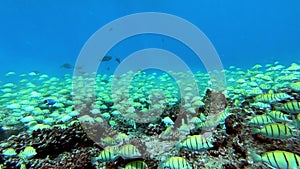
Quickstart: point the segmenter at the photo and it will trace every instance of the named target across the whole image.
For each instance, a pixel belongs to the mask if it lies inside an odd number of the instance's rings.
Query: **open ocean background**
[[[2,0],[0,4],[0,19],[1,23],[0,30],[0,76],[12,70],[17,73],[27,73],[34,71],[45,73],[51,76],[58,76],[68,73],[72,73],[72,69],[64,69],[59,66],[65,63],[74,65],[81,49],[90,36],[104,25],[116,19],[126,15],[141,12],[160,12],[172,14],[185,19],[194,24],[206,34],[213,44],[218,52],[224,67],[227,68],[232,65],[243,68],[249,68],[258,63],[262,64],[271,63],[277,61],[287,66],[294,62],[299,62],[300,54],[300,12],[299,8],[300,2],[296,0],[292,0],[285,2],[277,0],[271,1],[223,1],[219,0],[213,1],[182,1],[178,0],[170,1],[164,1],[158,0],[146,1],[130,0],[132,1],[110,0],[94,1],[90,0],[84,1],[74,0],[53,1],[47,0],[40,1],[32,0],[27,1],[21,0]],[[151,35],[143,35],[123,41],[112,49],[109,54],[114,57],[118,57],[122,60],[131,53],[144,48],[155,47],[171,51],[181,57],[193,69],[197,70],[199,66],[193,60],[195,56],[187,47],[169,38]],[[118,64],[113,60],[104,64],[102,72],[111,74]]]

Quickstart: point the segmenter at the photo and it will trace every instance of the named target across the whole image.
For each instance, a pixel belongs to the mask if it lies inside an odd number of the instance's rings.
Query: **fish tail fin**
[[[297,119],[293,119],[295,120],[291,120],[293,121],[291,122],[295,127],[296,128],[300,129],[300,123]]]
[[[182,143],[180,142],[179,141],[176,145],[176,150],[179,152],[180,151],[182,147]]]
[[[257,128],[253,128],[252,130],[252,134],[256,134],[260,132],[260,129]]]
[[[248,126],[250,125],[250,120],[248,120],[244,123]]]
[[[284,120],[287,121],[285,122],[292,124],[294,124],[295,121],[288,118]]]
[[[91,160],[92,164],[93,164],[97,163],[98,159],[98,157],[93,157]]]
[[[274,107],[276,111],[277,110],[281,111],[282,109],[279,105],[275,105]]]
[[[255,152],[251,152],[251,156],[253,160],[254,164],[256,162],[261,162],[262,161],[262,157],[256,153]]]
[[[292,131],[292,135],[297,138],[300,138],[300,130],[294,129]]]

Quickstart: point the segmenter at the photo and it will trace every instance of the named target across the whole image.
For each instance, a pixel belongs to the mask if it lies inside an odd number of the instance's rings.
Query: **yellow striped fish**
[[[172,131],[173,126],[169,126],[160,134],[159,138],[165,139],[169,138],[172,134],[173,129]]]
[[[4,150],[3,149],[2,154],[6,157],[8,157],[17,155],[16,151],[12,148],[8,148]]]
[[[285,114],[280,111],[278,111],[274,110],[274,111],[267,112],[267,115],[273,119],[271,120],[274,120],[276,122],[292,122],[292,120],[290,120],[288,115]]]
[[[100,152],[101,153],[97,156],[99,157],[94,158],[93,161],[98,161],[98,160],[102,162],[108,162],[113,161],[118,158],[118,155],[114,152],[116,151],[114,147],[108,147],[106,148]]]
[[[189,122],[190,123],[197,125],[198,124],[202,122],[202,120],[198,117],[194,117],[190,119]]]
[[[138,147],[137,149],[134,145],[130,144],[125,144],[127,145],[123,145],[119,150],[119,155],[124,159],[131,159],[141,157],[141,153],[139,152]]]
[[[148,168],[147,164],[143,161],[131,161],[133,162],[128,162],[130,163],[126,164],[125,168],[119,167],[117,168],[120,169],[144,169]]]
[[[108,136],[104,138],[101,138],[101,141],[106,145],[113,146],[111,145],[116,145],[117,144],[115,140],[116,139],[114,139],[111,137]]]
[[[277,101],[277,99],[275,95],[276,94],[267,93],[265,94],[261,94],[256,96],[256,97],[253,99],[257,102],[272,103]]]
[[[197,124],[195,128],[198,129],[202,130],[205,126],[207,124],[204,122],[200,122],[202,123]]]
[[[204,122],[202,122],[196,125],[196,129],[207,130],[211,130],[217,126],[219,124],[217,120],[213,119],[209,119]]]
[[[259,87],[263,90],[269,90],[271,87],[271,85],[269,84],[260,84]]]
[[[275,122],[268,116],[266,115],[258,115],[252,118],[248,121],[245,123],[248,125],[257,126],[261,126],[267,124],[271,124]]]
[[[35,148],[31,146],[27,146],[25,149],[18,154],[19,157],[24,160],[27,160],[31,158],[37,154]]]
[[[201,122],[195,125],[196,129],[206,130],[210,130],[214,128],[218,125],[221,124],[223,125],[225,122],[226,118],[232,114],[228,108],[226,108],[226,109],[219,113],[214,115],[210,116],[207,117],[205,122]]]
[[[180,150],[182,148],[189,151],[199,151],[208,149],[213,147],[213,146],[204,136],[200,135],[191,135],[193,136],[188,136],[186,139],[181,142],[177,144],[177,149]]]
[[[266,103],[260,102],[253,102],[255,103],[251,103],[250,106],[253,107],[260,109],[267,109],[271,108],[271,105]]]
[[[256,88],[253,88],[249,90],[247,90],[245,94],[247,94],[245,95],[249,97],[252,96],[261,94],[264,92],[258,87],[254,87]]]
[[[284,111],[289,113],[293,113],[295,114],[300,113],[300,102],[294,101],[290,101],[292,102],[289,102],[282,104],[278,106],[275,106],[275,109],[278,110]]]
[[[263,127],[259,129],[256,128],[252,130],[253,134],[257,134],[258,133],[266,137],[276,139],[284,138],[288,138],[294,136],[295,136],[291,128],[284,124],[279,123],[276,123],[272,124],[268,124]]]
[[[217,117],[216,122],[217,120],[219,124],[224,124],[227,117],[231,115],[232,114],[229,109],[230,108],[227,108],[221,112],[217,115]]]
[[[285,93],[274,93],[276,94],[269,92],[271,93],[262,94],[258,95],[254,98],[255,100],[255,101],[268,103],[272,103],[285,100],[293,97],[291,97],[291,96]]]
[[[286,151],[277,150],[273,151],[267,152],[261,155],[261,156],[255,153],[252,153],[253,161],[256,162],[263,162],[267,165],[272,168],[285,169],[299,169],[300,167],[300,156],[294,153],[288,152]]]
[[[166,160],[166,161],[162,166],[162,168],[173,169],[192,169],[192,168],[189,164],[184,158],[176,156],[172,157]]]
[[[291,99],[292,97],[286,93],[276,93],[275,96],[277,100],[278,101],[282,101],[287,99]]]
[[[292,83],[289,85],[291,89],[297,92],[299,92],[300,90],[300,82],[294,82],[296,83]]]
[[[119,133],[116,137],[116,141],[119,143],[123,141],[128,141],[129,137],[129,136],[124,133]]]

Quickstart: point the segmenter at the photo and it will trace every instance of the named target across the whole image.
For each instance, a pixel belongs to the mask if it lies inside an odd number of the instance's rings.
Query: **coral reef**
[[[35,148],[37,153],[34,157],[26,162],[27,168],[81,168],[92,166],[91,162],[91,158],[99,153],[100,149],[95,146],[94,142],[90,140],[87,136],[85,132],[82,128],[79,122],[78,122],[65,129],[60,128],[56,127],[52,129],[44,129],[35,131],[30,134],[24,132],[17,135],[12,136],[6,140],[1,142],[0,150],[2,150],[9,147],[14,149],[18,153],[28,145],[29,145]],[[24,162],[17,156],[7,157],[1,155],[1,162],[4,168],[19,168],[20,164]]]

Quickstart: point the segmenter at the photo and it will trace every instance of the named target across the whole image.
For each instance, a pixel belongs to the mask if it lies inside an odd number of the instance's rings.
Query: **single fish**
[[[275,96],[277,99],[277,101],[282,101],[288,99],[292,99],[292,96],[289,95],[285,93],[276,93]]]
[[[159,137],[163,139],[165,139],[169,138],[172,134],[173,130],[172,131],[173,126],[168,126],[161,134]]]
[[[202,122],[202,120],[198,117],[194,117],[190,119],[189,122],[190,123],[197,125],[198,124]]]
[[[120,64],[121,62],[120,58],[116,57],[115,60],[117,62]]]
[[[106,148],[100,152],[100,155],[99,153],[98,157],[93,158],[92,161],[98,161],[98,160],[102,162],[108,162],[113,161],[119,157],[115,152],[116,152],[115,148],[113,147],[110,147]]]
[[[16,151],[12,148],[8,148],[4,150],[2,150],[2,155],[3,153],[4,157],[9,157],[17,155]]]
[[[255,103],[251,103],[250,106],[253,107],[260,109],[270,109],[271,107],[271,105],[266,103],[260,102],[253,102]]]
[[[272,118],[267,115],[263,114],[264,115],[258,115],[252,118],[248,121],[247,122],[246,124],[248,125],[257,126],[262,126],[267,124],[271,124],[275,122]]]
[[[204,130],[208,131],[212,130],[219,124],[218,121],[217,121],[213,119],[209,119],[204,122],[202,122],[196,125],[196,129]]]
[[[263,162],[267,165],[272,168],[289,169],[295,169],[300,168],[300,156],[296,154],[290,152],[278,150],[273,151],[267,152],[261,155],[254,153],[251,154],[254,162]]]
[[[297,92],[299,92],[300,90],[300,82],[294,82],[296,83],[292,83],[289,85],[291,89]]]
[[[141,157],[141,153],[139,152],[138,147],[137,149],[134,145],[130,144],[127,144],[123,146],[119,149],[119,152],[118,152],[120,156],[124,159],[132,159]]]
[[[257,95],[254,99],[256,100],[254,101],[268,103],[272,103],[276,102],[281,101],[292,98],[291,96],[285,93],[274,93],[276,94],[269,92],[271,93]]]
[[[181,149],[182,148],[189,151],[199,151],[206,150],[213,147],[213,146],[204,136],[200,135],[193,135],[186,138],[186,139],[181,142],[177,144],[177,149]]]
[[[268,93],[266,94],[262,94],[258,95],[253,99],[257,102],[272,103],[276,102],[277,100],[276,96],[275,95],[275,94]]]
[[[31,146],[27,146],[24,150],[19,153],[18,156],[22,159],[26,161],[36,155],[37,153],[35,148]]]
[[[60,65],[60,68],[71,69],[74,67],[72,65],[68,63],[63,63],[65,64]]]
[[[120,134],[116,135],[116,141],[119,143],[124,141],[128,141],[129,137],[127,134],[123,133],[118,133]]]
[[[112,56],[104,56],[101,61],[110,61],[112,58]]]
[[[268,90],[272,87],[271,86],[270,84],[265,84],[263,83],[258,86],[263,90]]]
[[[115,139],[114,139],[111,137],[108,136],[104,138],[101,138],[101,141],[106,145],[113,146],[111,145],[116,145],[117,144]]]
[[[255,134],[259,133],[260,134],[266,137],[276,139],[290,138],[291,137],[296,136],[296,135],[292,130],[291,128],[284,124],[279,123],[276,123],[272,124],[268,124],[263,127],[259,129],[256,128],[252,130],[252,133]]]
[[[276,122],[292,122],[292,120],[290,120],[288,115],[283,113],[280,111],[275,110],[273,111],[267,112],[266,114],[270,117]]]
[[[278,106],[275,106],[275,109],[277,110],[286,111],[284,112],[295,114],[300,113],[300,102],[295,101],[292,101],[288,102]]]
[[[55,104],[57,102],[55,100],[51,99],[48,99],[44,100],[44,102],[46,105],[50,105],[51,106]]]
[[[162,168],[175,169],[192,169],[192,168],[188,162],[186,161],[187,160],[181,157],[175,156],[173,157],[172,157],[166,160],[166,162],[162,164]]]
[[[227,117],[228,117],[232,114],[229,109],[230,108],[227,108],[221,112],[220,113],[216,115],[216,120],[218,123],[219,124],[224,124]]]

